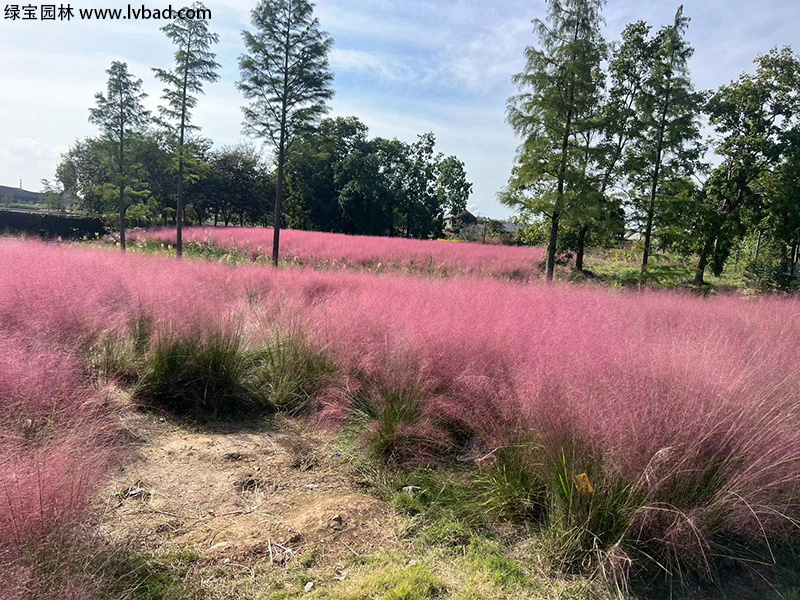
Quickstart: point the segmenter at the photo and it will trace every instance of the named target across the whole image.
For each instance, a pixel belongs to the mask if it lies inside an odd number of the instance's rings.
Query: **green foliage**
[[[102,381],[106,382],[115,380],[127,384],[134,384],[144,369],[146,356],[150,348],[153,335],[153,321],[142,313],[130,320],[127,330],[121,334],[114,332],[106,334],[93,344],[89,351],[89,362],[93,371]]]
[[[291,414],[297,414],[306,410],[314,400],[317,394],[327,386],[335,372],[334,364],[322,353],[312,348],[301,338],[289,335],[278,335],[258,351],[258,368],[256,380],[256,386],[268,399],[274,409]]]
[[[215,61],[216,56],[211,50],[211,46],[219,42],[219,36],[209,31],[209,21],[205,19],[189,19],[178,17],[160,29],[177,48],[174,56],[175,68],[171,70],[153,69],[157,79],[165,84],[163,99],[167,103],[159,108],[162,119],[161,123],[179,142],[178,151],[182,149],[186,131],[198,129],[191,122],[191,112],[197,105],[197,95],[202,94],[205,83],[211,83],[220,79],[217,71],[221,65]],[[202,2],[194,2],[190,8],[197,10],[204,10]]]
[[[454,156],[447,157],[435,152],[435,138],[432,133],[421,135],[414,144],[380,138],[368,139],[368,128],[355,117],[339,117],[323,120],[318,128],[296,137],[291,148],[291,160],[288,166],[288,196],[286,200],[287,225],[296,228],[364,235],[403,235],[416,238],[438,237],[442,235],[445,214],[459,214],[464,211],[473,186],[467,181],[464,164]]]
[[[478,490],[477,497],[477,506],[479,511],[488,516],[498,516],[514,520],[541,520],[547,506],[546,493],[546,483],[536,469],[536,463],[542,447],[532,442],[521,440],[517,443],[497,449],[492,457],[492,462],[489,468],[479,470],[476,476],[475,485]]]
[[[369,560],[366,564],[352,579],[341,584],[335,589],[321,589],[314,593],[310,598],[337,600],[432,600],[442,597],[446,591],[446,587],[440,578],[425,563],[410,564],[399,557],[389,555]]]
[[[414,458],[425,444],[416,427],[419,421],[422,406],[421,399],[417,391],[413,389],[396,390],[371,388],[357,396],[354,400],[352,409],[355,422],[366,430],[364,436],[372,455],[386,462],[403,462]]]
[[[269,409],[267,400],[262,394],[256,379],[258,358],[253,352],[246,349],[240,335],[228,333],[214,332],[182,336],[164,334],[153,341],[153,345],[146,357],[141,378],[135,388],[134,397],[143,404],[170,412],[203,420],[230,417],[243,413]]]
[[[697,250],[699,257],[697,282],[702,283],[706,266],[718,247],[731,248],[734,237],[741,236],[744,222],[741,213],[751,211],[756,214],[753,223],[759,223],[762,202],[770,203],[776,223],[796,223],[798,213],[795,202],[785,203],[785,184],[793,185],[794,176],[784,180],[781,171],[791,168],[792,155],[797,151],[796,129],[800,112],[800,59],[790,48],[776,49],[756,58],[756,72],[744,74],[728,85],[722,86],[710,97],[707,107],[710,122],[717,135],[715,151],[722,159],[722,164],[713,170],[705,186],[702,208],[692,233],[700,241]],[[789,244],[797,239],[796,233],[789,233]],[[721,271],[721,260],[717,258],[717,272]],[[789,225],[789,232],[796,232],[795,225]],[[788,157],[788,165],[779,166]]]
[[[134,399],[145,405],[202,421],[235,418],[244,414],[281,411],[296,415],[305,410],[334,374],[333,363],[322,353],[313,349],[300,338],[276,334],[272,340],[252,347],[247,345],[240,334],[221,331],[155,335],[150,343],[143,341],[151,338],[144,323],[133,330],[130,339],[122,345],[122,367],[117,367],[117,372],[122,375],[137,371],[141,374],[134,388]],[[113,366],[120,362],[113,353],[107,363]]]
[[[753,260],[747,263],[744,270],[743,277],[748,287],[760,293],[791,292],[800,290],[800,279],[787,272],[768,258],[763,259]]]
[[[268,220],[272,215],[270,200],[274,198],[275,186],[275,179],[251,147],[242,146],[233,148],[227,148],[211,153],[207,157],[207,168],[204,173],[189,185],[187,191],[189,200],[196,210],[201,221],[213,219],[215,226],[219,220],[226,225],[234,223],[239,225],[252,224],[266,225]]]
[[[551,234],[548,247],[547,276],[552,280],[557,250],[556,246],[561,215],[582,212],[594,196],[588,190],[585,146],[596,128],[596,113],[603,76],[600,65],[607,51],[600,32],[602,21],[600,0],[549,0],[547,22],[534,20],[540,46],[526,49],[526,69],[514,77],[521,93],[510,99],[508,105],[508,119],[517,134],[523,138],[508,187],[501,199],[508,206],[521,207],[548,218],[551,225]]]
[[[286,144],[300,131],[314,124],[327,110],[326,103],[333,95],[332,85],[333,77],[329,71],[328,56],[333,40],[319,28],[319,22],[313,13],[314,5],[306,0],[261,0],[251,14],[252,31],[243,31],[245,50],[239,61],[241,77],[238,87],[249,103],[244,109],[246,127],[255,135],[269,140],[281,154],[279,160],[283,161]]]

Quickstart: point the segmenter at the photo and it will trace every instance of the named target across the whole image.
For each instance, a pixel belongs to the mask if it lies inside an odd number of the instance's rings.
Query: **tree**
[[[651,69],[638,103],[638,118],[643,125],[642,134],[635,145],[636,159],[627,163],[632,171],[639,173],[639,184],[648,188],[643,207],[638,193],[633,208],[643,215],[644,225],[644,244],[641,269],[643,279],[646,275],[651,249],[654,225],[657,216],[660,185],[667,179],[686,177],[693,172],[702,152],[698,120],[699,108],[703,103],[703,95],[693,91],[688,69],[688,61],[694,50],[684,39],[689,19],[683,16],[683,6],[677,11],[673,25],[662,28],[655,40],[655,51]]]
[[[575,268],[579,273],[583,271],[585,250],[590,243],[608,243],[624,234],[623,210],[617,194],[610,194],[611,189],[623,180],[625,175],[624,160],[626,149],[641,136],[642,126],[636,108],[651,67],[654,54],[654,44],[649,38],[650,27],[642,20],[626,26],[622,33],[622,42],[614,46],[608,69],[609,89],[603,103],[598,109],[598,130],[587,128],[585,134],[587,171],[582,179],[585,186],[583,208],[567,232],[564,248],[576,251]],[[592,135],[600,135],[600,140],[596,147],[592,148]]]
[[[539,46],[526,49],[526,69],[513,79],[522,92],[508,101],[508,120],[515,131],[523,140],[509,186],[501,199],[508,205],[529,208],[551,219],[547,263],[547,279],[552,280],[554,273],[560,220],[564,214],[574,210],[583,197],[578,192],[586,167],[581,158],[584,149],[576,137],[596,125],[591,114],[598,103],[598,94],[602,80],[600,65],[605,53],[605,45],[600,33],[602,0],[548,0],[547,22],[534,20],[535,31],[539,39]]]
[[[246,223],[263,224],[268,214],[267,197],[274,183],[252,148],[246,147],[225,148],[208,156],[209,167],[202,177],[188,186],[188,193],[198,214],[205,216],[213,216],[215,227],[220,219],[226,226],[235,220],[242,226]]]
[[[127,139],[135,132],[142,129],[148,121],[149,113],[141,104],[146,95],[141,91],[142,83],[141,79],[136,79],[130,74],[126,63],[114,61],[107,71],[109,76],[106,96],[102,92],[95,95],[96,107],[90,110],[90,122],[100,127],[107,139],[113,143],[117,149],[118,203],[121,251],[126,250],[125,231],[125,215],[127,208],[125,196],[126,178],[125,149]]]
[[[710,122],[718,136],[715,145],[715,151],[722,159],[722,163],[714,169],[705,186],[703,213],[697,227],[696,236],[701,242],[695,284],[702,285],[707,264],[719,247],[730,247],[730,232],[736,229],[731,224],[743,208],[761,203],[764,189],[761,180],[765,173],[778,165],[787,153],[797,147],[798,116],[800,112],[800,59],[787,47],[756,58],[757,71],[753,74],[743,74],[739,79],[719,88],[708,101],[707,108]],[[717,270],[721,269],[726,254],[717,258]]]
[[[365,174],[365,165],[361,164],[366,156],[372,153],[372,145],[368,140],[368,127],[356,117],[338,117],[325,119],[313,130],[300,133],[292,143],[292,161],[287,170],[285,218],[288,226],[296,228],[320,231],[345,231],[343,208],[340,204],[341,191],[351,177]],[[359,158],[351,158],[354,153],[359,153]]]
[[[415,144],[379,138],[368,139],[368,127],[355,117],[338,117],[323,120],[316,129],[301,133],[292,142],[292,160],[287,169],[287,192],[285,211],[288,225],[296,228],[366,235],[395,235],[397,222],[404,227],[405,236],[422,238],[441,236],[445,213],[460,214],[465,208],[473,187],[467,180],[464,164],[454,156],[446,157],[435,151],[435,137],[430,133],[420,136]]]
[[[116,152],[110,157],[104,156],[109,145],[98,139],[88,138],[75,142],[62,157],[56,169],[56,178],[66,193],[75,196],[77,200],[77,208],[91,214],[101,214],[105,212],[100,195],[97,189],[101,184],[111,182],[115,175]]]
[[[197,106],[197,95],[203,93],[203,84],[217,81],[219,77],[217,70],[220,66],[215,59],[216,55],[209,49],[220,40],[218,35],[209,31],[209,22],[204,19],[189,19],[177,17],[161,29],[177,48],[174,56],[175,64],[174,70],[153,69],[157,79],[166,84],[163,97],[167,106],[161,106],[160,111],[164,123],[177,140],[176,158],[178,175],[176,213],[177,238],[176,251],[178,257],[182,257],[183,196],[184,172],[186,165],[185,149],[186,132],[198,128],[191,124],[191,110]],[[191,7],[199,14],[206,7],[200,2],[195,2]]]
[[[64,200],[64,190],[59,186],[52,183],[47,179],[42,179],[41,182],[44,198],[44,206],[49,210],[61,212],[64,212],[66,208]]]
[[[239,60],[241,78],[238,87],[250,103],[244,108],[245,126],[248,131],[271,141],[277,152],[277,184],[276,188],[272,263],[278,267],[279,245],[287,149],[295,134],[317,121],[327,111],[326,102],[334,95],[331,86],[333,77],[329,70],[328,55],[333,42],[326,32],[320,30],[318,20],[313,15],[314,4],[306,0],[261,0],[250,16],[255,32],[243,32],[246,53]]]
[[[449,156],[440,160],[437,169],[436,193],[438,200],[438,204],[444,212],[453,216],[456,227],[460,226],[460,216],[466,211],[468,202],[472,192],[473,186],[467,179],[465,164],[455,156]],[[443,232],[439,230],[436,235],[441,236]]]

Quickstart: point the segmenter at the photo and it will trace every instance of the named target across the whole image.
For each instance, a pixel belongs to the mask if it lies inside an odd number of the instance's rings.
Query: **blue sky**
[[[518,142],[505,122],[505,101],[514,90],[510,77],[523,67],[523,49],[534,41],[530,21],[545,14],[545,0],[318,0],[317,13],[323,26],[336,39],[330,62],[336,76],[332,115],[358,115],[370,128],[371,134],[413,141],[417,133],[434,131],[441,151],[464,159],[474,191],[470,207],[481,214],[504,218],[510,211],[497,203],[496,194],[508,177]],[[173,50],[154,21],[128,21],[16,22],[0,19],[0,140],[0,184],[17,185],[21,177],[27,189],[38,189],[41,178],[52,178],[59,155],[77,138],[97,133],[87,120],[94,93],[105,88],[105,70],[112,60],[127,60],[132,72],[143,79],[150,109],[157,107],[161,86],[153,79],[150,67],[170,67]],[[697,89],[714,88],[753,68],[751,59],[775,46],[791,45],[800,51],[800,3],[796,0],[687,0],[684,13],[692,18],[688,35],[696,50],[690,66]],[[238,55],[242,52],[241,29],[249,26],[249,12],[256,0],[208,0],[206,4],[212,11],[212,28],[222,36],[217,56],[222,64],[222,81],[210,86],[196,111],[196,123],[220,146],[241,142],[241,99],[236,89]],[[605,10],[607,39],[615,40],[626,23],[642,18],[657,27],[672,20],[680,0],[609,0]],[[112,0],[72,2],[74,8],[127,6]],[[168,0],[144,2],[150,8],[166,8]]]

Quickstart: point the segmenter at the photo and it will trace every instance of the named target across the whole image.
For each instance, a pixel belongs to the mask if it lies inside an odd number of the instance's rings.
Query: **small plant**
[[[431,448],[437,441],[425,436],[421,416],[422,402],[416,390],[410,389],[387,389],[369,389],[357,397],[351,410],[354,416],[354,421],[364,429],[364,439],[373,455],[387,463],[423,463],[431,458]]]
[[[547,505],[546,482],[543,478],[538,463],[542,458],[541,446],[531,441],[521,440],[497,449],[488,457],[489,466],[480,468],[476,474],[475,483],[477,490],[477,510],[487,516],[502,517],[514,520],[541,520]]]
[[[88,361],[94,373],[104,382],[116,380],[125,384],[133,384],[139,377],[144,367],[144,361],[152,339],[154,325],[152,319],[143,313],[139,313],[130,320],[127,330],[122,334],[113,331],[104,334],[89,349]]]
[[[321,352],[314,349],[304,340],[298,336],[275,334],[271,341],[255,352],[256,368],[254,385],[276,410],[296,415],[307,410],[319,392],[330,382],[335,370],[333,363]]]

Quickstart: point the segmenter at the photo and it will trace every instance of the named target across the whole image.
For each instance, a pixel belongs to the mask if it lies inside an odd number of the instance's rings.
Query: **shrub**
[[[280,411],[296,415],[308,408],[318,392],[326,386],[334,371],[333,365],[323,353],[314,350],[299,337],[274,334],[264,343],[248,346],[240,334],[219,330],[215,332],[199,332],[179,335],[168,333],[156,338],[152,346],[143,356],[141,377],[135,387],[134,397],[144,404],[176,414],[202,419],[233,418],[243,413]],[[134,351],[141,353],[146,345],[141,338],[133,337]],[[145,335],[146,326],[139,325],[138,335]]]
[[[788,292],[796,291],[800,290],[800,279],[787,272],[783,269],[773,264],[769,261],[761,260],[757,261],[753,260],[746,264],[743,276],[748,286],[755,291],[761,293]]]

